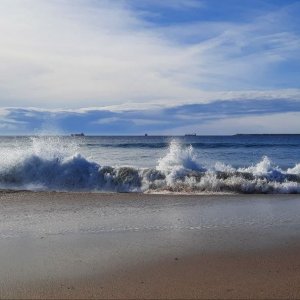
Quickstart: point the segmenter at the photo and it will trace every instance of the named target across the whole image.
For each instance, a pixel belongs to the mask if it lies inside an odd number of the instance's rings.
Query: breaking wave
[[[64,191],[141,192],[169,192],[192,193],[300,193],[300,164],[296,164],[293,168],[285,170],[273,165],[269,157],[263,157],[261,161],[256,164],[243,168],[235,168],[217,161],[211,168],[205,168],[199,161],[192,146],[181,145],[175,141],[170,142],[168,153],[158,161],[156,168],[142,168],[103,166],[90,160],[78,153],[79,149],[75,144],[62,144],[59,139],[47,138],[32,138],[32,146],[26,149],[20,148],[1,150],[0,169],[0,189],[7,189],[47,190]]]

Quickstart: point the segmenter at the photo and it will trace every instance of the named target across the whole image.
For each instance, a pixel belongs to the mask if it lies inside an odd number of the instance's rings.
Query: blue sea
[[[300,193],[300,135],[235,135],[231,136],[114,136],[107,137],[91,136],[76,137],[64,136],[0,137],[0,189],[23,190],[70,191],[113,192],[172,193],[213,193]]]

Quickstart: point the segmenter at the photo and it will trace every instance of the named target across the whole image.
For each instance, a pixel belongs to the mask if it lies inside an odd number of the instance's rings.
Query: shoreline
[[[158,196],[167,197],[172,196],[179,197],[191,197],[195,198],[200,197],[229,197],[253,197],[251,196],[260,197],[267,197],[280,196],[287,197],[300,196],[300,193],[253,193],[223,192],[184,192],[168,191],[166,190],[162,191],[158,191],[154,190],[142,192],[141,191],[135,192],[131,191],[127,192],[127,191],[122,192],[118,191],[105,191],[91,190],[87,191],[83,190],[49,190],[11,189],[0,189],[0,195],[19,193],[22,194],[22,193],[26,194],[29,193],[41,195],[44,194],[48,194],[77,195],[75,194],[82,195],[112,195],[120,196],[125,195],[132,195],[135,199],[137,195],[138,196]]]
[[[300,298],[300,292],[300,211],[300,195],[167,195],[119,193],[16,192],[4,192],[0,191],[0,298],[45,298],[50,299],[115,298],[218,298]]]

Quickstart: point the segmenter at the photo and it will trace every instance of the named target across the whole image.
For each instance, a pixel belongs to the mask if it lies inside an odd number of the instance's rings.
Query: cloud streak
[[[200,134],[224,134],[247,133],[299,133],[300,123],[300,101],[280,99],[273,100],[253,100],[217,101],[205,104],[182,105],[168,108],[155,108],[147,110],[139,110],[135,109],[119,111],[113,111],[106,109],[45,110],[30,108],[6,108],[0,117],[0,128],[2,133],[7,135],[22,134],[31,134],[50,133],[69,134],[73,132],[83,132],[94,135],[119,135],[142,134],[146,132],[150,134],[183,134],[189,132],[196,132]]]
[[[300,37],[299,31],[293,22],[300,11],[299,3],[276,7],[267,12],[254,13],[244,22],[234,19],[230,21],[211,20],[164,24],[148,19],[147,13],[160,12],[162,8],[156,2],[156,8],[145,5],[141,8],[133,5],[134,1],[87,1],[1,0],[0,5],[0,103],[2,107],[9,106],[51,108],[79,108],[84,107],[121,106],[134,103],[140,106],[149,104],[167,106],[188,103],[205,103],[221,99],[227,100],[238,99],[247,94],[256,99],[263,93],[273,93],[275,98],[281,98],[282,94],[294,93],[292,98],[298,98],[300,93],[298,89]],[[176,1],[164,2],[165,9],[182,13],[182,8],[186,15],[197,9],[204,12],[210,2],[204,1]]]

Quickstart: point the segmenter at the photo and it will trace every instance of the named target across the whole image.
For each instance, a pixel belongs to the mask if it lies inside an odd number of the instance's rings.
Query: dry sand
[[[0,298],[82,298],[231,298],[270,298],[275,299],[300,298],[300,219],[300,197],[296,195],[208,196],[187,196],[124,194],[117,194],[2,192],[0,198]]]

